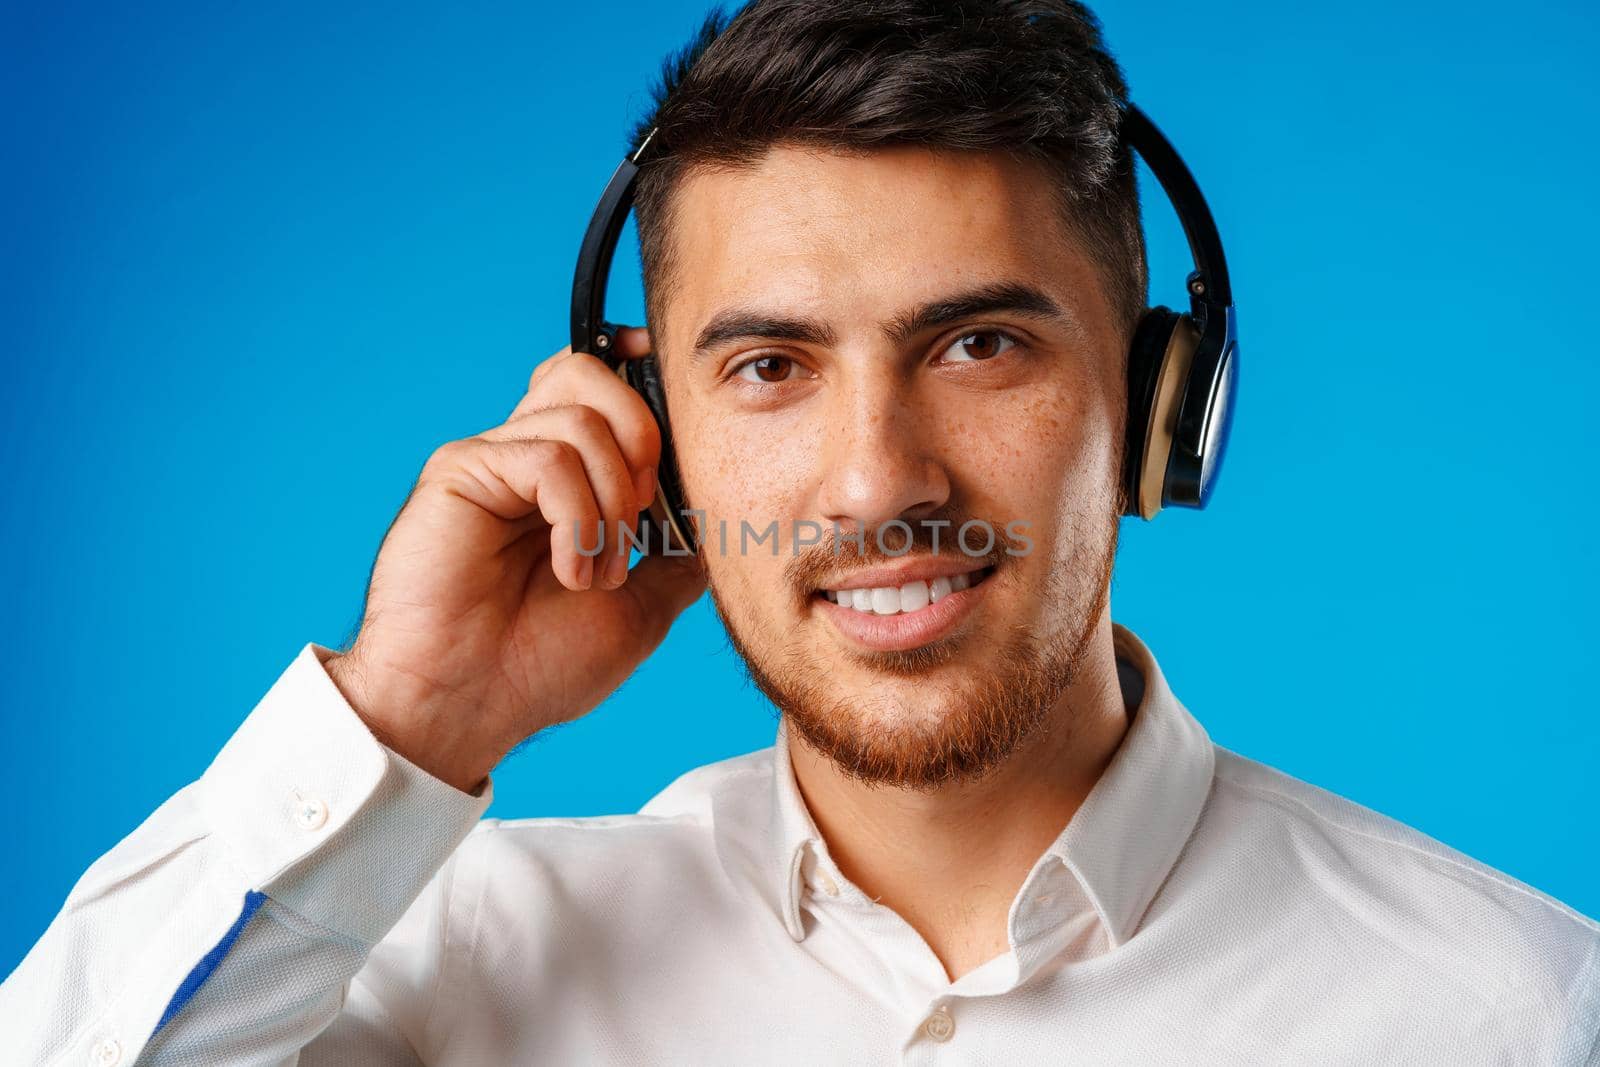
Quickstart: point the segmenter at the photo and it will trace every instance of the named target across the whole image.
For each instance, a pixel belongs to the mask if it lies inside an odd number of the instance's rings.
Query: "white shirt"
[[[491,797],[470,797],[425,774],[376,742],[320,666],[330,650],[307,644],[204,774],[87,871],[47,933],[0,990],[0,1054],[8,1064],[486,1064],[1021,1064],[1277,1063],[1600,1064],[1600,926],[1552,899],[1383,816],[1216,746],[1174,696],[1148,648],[1119,625],[1115,644],[1133,719],[1119,750],[1080,810],[1034,866],[1008,912],[1009,951],[951,983],[919,935],[893,911],[868,899],[834,864],[797,790],[781,724],[773,747],[690,770],[633,815],[479,821]]]

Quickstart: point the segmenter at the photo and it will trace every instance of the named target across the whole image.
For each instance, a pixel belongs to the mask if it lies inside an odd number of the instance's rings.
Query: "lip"
[[[979,559],[925,556],[898,563],[872,567],[840,575],[819,586],[817,590],[836,590],[881,587],[898,587],[919,580],[927,581],[939,577],[950,577],[973,573],[991,565],[988,561]]]
[[[876,615],[841,606],[818,594],[813,596],[811,603],[846,641],[874,651],[907,651],[929,644],[951,633],[967,618],[993,583],[991,574],[978,584],[946,596],[915,612],[890,615]],[[950,573],[969,573],[962,570],[932,572],[934,577]],[[915,581],[918,577],[909,577],[903,581]],[[882,571],[863,572],[877,574]]]

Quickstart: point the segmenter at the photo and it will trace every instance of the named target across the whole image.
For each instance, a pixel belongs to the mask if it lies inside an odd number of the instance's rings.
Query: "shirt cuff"
[[[477,823],[493,799],[492,781],[477,795],[467,794],[427,773],[379,742],[351,707],[322,666],[334,650],[308,642],[256,706],[200,779],[200,802],[212,833],[221,841],[249,885],[315,923],[371,945],[382,939]]]

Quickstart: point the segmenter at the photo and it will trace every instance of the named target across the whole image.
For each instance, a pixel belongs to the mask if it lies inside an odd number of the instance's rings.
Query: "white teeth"
[[[973,583],[973,575],[963,574],[949,577],[942,576],[928,581],[913,581],[899,587],[879,587],[859,589],[825,590],[822,594],[829,600],[857,611],[879,615],[889,615],[919,611],[953,593],[968,589]]]
[[[929,602],[929,588],[927,583],[919,580],[905,584],[898,589],[900,610],[904,612],[913,612],[926,607]]]

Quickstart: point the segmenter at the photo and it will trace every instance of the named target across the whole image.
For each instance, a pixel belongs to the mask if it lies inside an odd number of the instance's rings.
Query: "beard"
[[[1072,719],[1052,714],[1081,672],[1098,624],[1107,607],[1121,512],[1109,508],[1068,529],[1073,534],[1071,550],[1054,552],[1047,574],[1037,579],[1025,575],[1000,548],[992,556],[996,569],[985,581],[1036,584],[1044,615],[1039,624],[1014,623],[995,639],[992,631],[972,630],[906,652],[848,652],[853,662],[883,677],[886,685],[843,689],[827,662],[797,642],[757,642],[718,595],[717,581],[708,582],[713,604],[751,682],[772,702],[792,735],[833,763],[846,777],[865,784],[925,792],[985,777],[1030,741],[1043,741],[1055,727],[1071,731]],[[828,538],[786,568],[805,610],[818,579],[837,567],[838,543]],[[866,564],[907,557],[883,553],[871,533],[853,550]],[[910,679],[918,679],[915,698],[906,696]],[[963,520],[949,515],[956,529]]]

